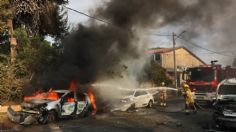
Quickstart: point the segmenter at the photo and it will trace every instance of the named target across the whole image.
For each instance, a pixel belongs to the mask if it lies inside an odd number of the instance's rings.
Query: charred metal
[[[36,94],[36,99],[34,96],[30,99],[28,99],[21,104],[21,109],[23,109],[19,112],[15,112],[10,106],[7,111],[7,112],[9,119],[10,119],[14,122],[16,122],[22,124],[30,124],[34,123],[47,124],[45,123],[56,121],[57,119],[71,117],[83,117],[87,116],[92,113],[93,109],[90,98],[89,97],[86,93],[81,93],[76,91],[64,90],[56,90],[52,92],[54,92],[59,95],[58,99],[53,100],[47,97],[48,98],[39,98]],[[50,95],[50,91],[42,94],[46,95]]]

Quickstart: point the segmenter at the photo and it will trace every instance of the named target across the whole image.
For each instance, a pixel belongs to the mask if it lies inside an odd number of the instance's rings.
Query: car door
[[[146,91],[144,91],[143,102],[143,106],[147,106],[150,100],[154,100],[152,99],[152,95]]]
[[[77,104],[76,99],[75,92],[70,92],[62,98],[62,103],[61,101],[62,106],[62,110],[61,115],[64,116],[73,114],[76,110],[77,108],[74,106]]]
[[[149,97],[147,92],[145,91],[137,91],[134,96],[135,96],[136,105],[135,103],[136,107],[143,107],[147,106],[147,105],[149,101]]]
[[[142,95],[143,97],[143,92],[141,91],[136,91],[134,95],[134,100],[136,109],[137,108],[142,107],[143,102],[142,97],[143,99]]]
[[[85,94],[81,93],[82,92],[77,92],[76,94],[78,102],[77,103],[77,107],[76,114],[80,114],[85,108],[87,104],[88,106],[87,102],[88,104]]]

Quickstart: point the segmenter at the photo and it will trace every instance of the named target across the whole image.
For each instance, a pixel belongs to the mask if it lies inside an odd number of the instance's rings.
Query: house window
[[[154,54],[154,60],[160,63],[161,61],[161,55],[159,54]]]

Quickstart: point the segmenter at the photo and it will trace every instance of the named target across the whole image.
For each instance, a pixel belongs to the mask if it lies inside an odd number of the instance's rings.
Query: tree
[[[65,17],[66,13],[60,5],[65,4],[69,1],[65,0],[11,0],[14,10],[14,14],[15,26],[20,27],[22,24],[26,26],[28,33],[30,33],[33,35],[42,35],[40,36],[50,35],[56,38],[57,39],[64,37],[67,32],[68,28],[67,27],[67,18]]]
[[[59,40],[64,37],[67,32],[67,18],[65,18],[65,12],[61,13],[60,4],[65,4],[68,2],[65,0],[0,0],[0,38],[8,39],[6,35],[9,34],[11,38],[16,37],[18,45],[15,45],[14,49],[17,49],[18,53],[14,62],[15,63],[11,63],[9,55],[10,48],[9,41],[7,45],[0,45],[0,87],[0,103],[7,101],[15,100],[19,100],[21,98],[22,92],[26,85],[30,83],[34,75],[36,76],[41,73],[46,69],[50,68],[54,64],[61,58],[61,54],[57,48],[50,45],[51,44],[42,38],[46,35],[50,35],[54,37]],[[13,34],[13,26],[9,27],[9,20],[13,20],[13,25],[15,29]]]
[[[1,55],[0,57],[1,61],[0,66],[0,99],[1,97],[0,104],[10,101],[15,101],[21,99],[22,95],[23,86],[29,82],[29,74],[25,65],[20,62],[21,61],[16,61],[14,64],[10,63],[10,58],[7,56]]]
[[[10,59],[9,55],[4,54],[0,53],[0,62],[1,60],[0,67],[0,94],[1,102],[12,101],[19,100],[20,99],[24,89],[26,85],[27,85],[31,82],[35,75],[36,76],[44,72],[44,70],[49,68],[58,61],[61,57],[60,58],[60,53],[57,49],[50,45],[50,43],[36,36],[32,37],[29,37],[29,36],[24,28],[19,28],[14,31],[14,35],[17,39],[18,41],[18,55],[16,60],[14,63],[10,63]]]
[[[61,58],[60,55],[61,55],[58,49],[50,45],[50,44],[48,41],[44,40],[37,36],[30,38],[24,28],[17,28],[19,29],[15,30],[15,35],[17,39],[19,44],[18,49],[18,54],[17,59],[23,62],[26,66],[28,70],[32,73],[40,73],[44,71],[45,69],[49,67],[55,63]]]
[[[151,82],[156,85],[160,85],[163,82],[168,85],[169,84],[171,84],[171,80],[166,74],[166,70],[160,66],[157,62],[153,61],[152,61],[144,68],[144,72],[143,76],[140,79],[140,81],[144,82],[148,81]]]
[[[6,27],[7,24],[6,24],[8,17],[9,19],[12,15],[12,13],[9,7],[9,1],[7,0],[1,0],[0,3],[0,32],[4,32],[3,31]]]
[[[0,43],[2,46],[0,47],[0,51],[4,52],[5,53],[6,53],[6,49],[10,50],[9,49],[9,46],[3,45],[6,44],[9,42],[8,30],[7,25],[7,19],[8,19],[12,16],[11,11],[9,8],[9,1],[7,0],[1,0],[0,3]]]

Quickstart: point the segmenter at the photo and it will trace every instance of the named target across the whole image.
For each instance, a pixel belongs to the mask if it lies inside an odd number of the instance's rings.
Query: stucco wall
[[[187,51],[183,48],[181,48],[176,50],[176,66],[179,67],[177,66],[184,67],[192,67],[201,65],[205,65],[194,56]],[[161,54],[161,61],[162,61],[161,63],[162,67],[169,69],[173,69],[174,64],[172,63],[174,62],[173,59],[173,51],[169,52]]]

